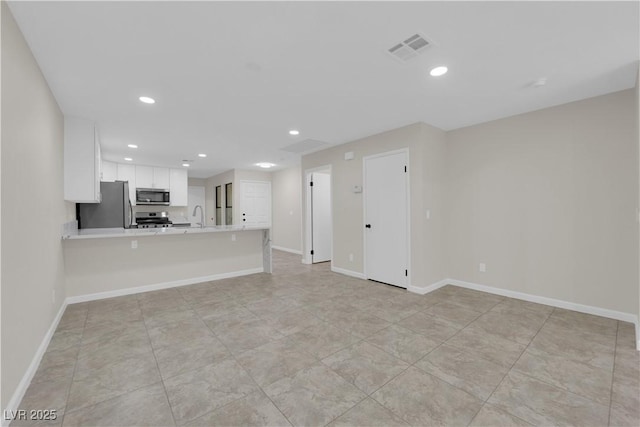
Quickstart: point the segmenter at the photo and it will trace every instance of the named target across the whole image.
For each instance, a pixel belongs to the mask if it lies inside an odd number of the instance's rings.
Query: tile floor
[[[295,255],[274,251],[274,275],[261,274],[68,306],[22,404],[23,409],[57,409],[59,417],[49,425],[80,426],[266,425],[341,426],[466,426],[537,425],[616,426],[640,424],[639,353],[634,350],[634,329],[630,324],[450,286],[422,296],[381,284],[355,279],[330,272],[328,264],[303,266]]]

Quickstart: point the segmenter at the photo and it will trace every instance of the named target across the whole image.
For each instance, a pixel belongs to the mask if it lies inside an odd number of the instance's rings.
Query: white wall
[[[302,252],[302,237],[301,170],[299,165],[293,167],[278,171],[272,173],[272,245],[298,252]]]
[[[633,89],[447,132],[446,159],[446,235],[449,278],[628,313],[638,314],[638,225],[636,209],[638,204],[638,144]],[[487,273],[478,272],[478,263],[486,263]]]
[[[6,408],[65,298],[63,254],[61,239],[62,224],[74,218],[74,204],[63,202],[63,116],[40,70],[14,20],[6,3],[2,1],[1,50],[2,54],[1,163],[1,247],[2,359],[1,400],[2,408]]]
[[[422,287],[430,285],[446,277],[444,267],[442,242],[439,229],[443,211],[440,197],[444,156],[444,132],[438,129],[423,123],[417,123],[303,156],[301,164],[303,176],[306,170],[331,164],[332,176],[333,218],[333,266],[358,273],[363,273],[363,208],[362,193],[353,193],[352,189],[353,185],[363,185],[363,157],[403,148],[409,148],[409,166],[411,209],[411,249],[412,253],[410,272],[412,285]],[[344,160],[344,152],[354,151],[354,160]],[[306,217],[306,195],[303,191],[303,224]],[[429,207],[433,220],[427,224],[425,211]],[[353,263],[349,259],[349,253],[354,255]]]

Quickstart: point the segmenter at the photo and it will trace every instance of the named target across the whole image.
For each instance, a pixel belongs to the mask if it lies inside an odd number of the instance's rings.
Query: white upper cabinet
[[[170,189],[170,170],[167,168],[161,168],[153,167],[153,188],[164,189]]]
[[[133,164],[123,164],[106,161],[102,161],[102,181],[127,181],[129,184],[129,194],[132,204],[135,205],[137,188],[147,188],[168,189],[170,192],[170,206],[188,206],[188,175],[187,170],[135,165]]]
[[[180,169],[170,169],[170,206],[188,206],[188,175],[186,170]]]
[[[131,164],[117,164],[117,181],[127,181],[128,183],[130,202],[131,200],[132,205],[136,205],[136,166]]]
[[[101,181],[112,182],[118,180],[117,169],[117,163],[108,161],[103,161],[102,166]]]
[[[135,167],[136,187],[141,188],[153,188],[153,167],[147,166],[139,166],[139,165]]]
[[[88,120],[72,117],[65,117],[64,124],[64,199],[71,202],[92,203],[97,203],[101,202],[100,187],[100,172],[101,164],[99,139],[94,123]]]
[[[170,185],[170,172],[168,168],[164,168],[147,166],[136,166],[136,184],[138,188],[148,188],[169,189]]]

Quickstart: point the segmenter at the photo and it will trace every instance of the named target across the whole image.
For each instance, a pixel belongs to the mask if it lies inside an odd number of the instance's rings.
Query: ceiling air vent
[[[432,43],[420,34],[416,34],[388,49],[389,54],[390,54],[399,61],[404,62],[416,57],[432,44]]]

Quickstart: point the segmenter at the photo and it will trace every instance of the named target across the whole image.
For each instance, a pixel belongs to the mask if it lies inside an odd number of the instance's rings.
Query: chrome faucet
[[[194,208],[192,215],[193,216],[197,215],[196,214],[197,209],[200,208],[200,222],[196,224],[201,226],[200,227],[200,228],[204,228],[204,216],[203,209],[201,205],[196,205]]]

